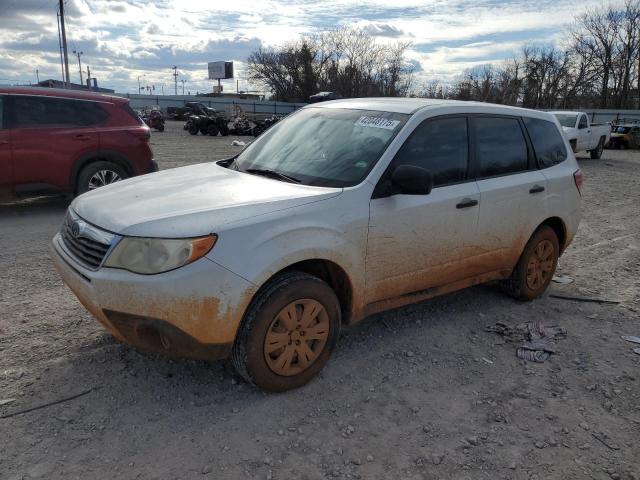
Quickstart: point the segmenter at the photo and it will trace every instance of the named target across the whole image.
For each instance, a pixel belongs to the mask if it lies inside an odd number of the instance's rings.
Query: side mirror
[[[433,177],[431,173],[425,169],[420,167],[409,165],[399,165],[393,172],[391,176],[391,181],[398,193],[412,195],[426,195],[430,193],[433,187]]]

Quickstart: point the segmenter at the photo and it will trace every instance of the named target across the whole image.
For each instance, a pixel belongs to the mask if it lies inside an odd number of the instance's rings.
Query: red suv
[[[78,194],[129,177],[158,170],[149,144],[150,130],[130,107],[127,99],[90,92],[32,87],[9,87],[0,89],[0,192],[17,195],[59,192]]]

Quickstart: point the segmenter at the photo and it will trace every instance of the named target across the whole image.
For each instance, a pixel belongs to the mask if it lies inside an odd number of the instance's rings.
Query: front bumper
[[[79,264],[67,250],[57,233],[51,244],[51,256],[56,267],[65,282],[89,312],[117,338],[140,348],[176,356],[211,360],[227,357],[230,353],[242,317],[255,291],[252,284],[205,257],[179,269],[156,275],[141,275],[118,269],[104,268],[92,271]]]

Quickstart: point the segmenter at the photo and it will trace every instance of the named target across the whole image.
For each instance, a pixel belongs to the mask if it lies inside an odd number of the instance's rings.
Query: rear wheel
[[[128,177],[126,171],[120,166],[112,162],[104,161],[98,161],[89,164],[81,170],[78,179],[76,191],[78,195],[94,189],[114,183],[124,179]]]
[[[197,135],[199,130],[198,129],[196,125],[192,124],[190,126],[189,124],[188,130],[191,135]]]
[[[288,272],[273,279],[259,292],[246,313],[235,343],[232,356],[234,367],[247,381],[267,391],[283,391],[299,387],[310,381],[326,364],[338,340],[341,320],[340,306],[334,291],[322,280],[302,272]]]
[[[590,153],[590,158],[593,159],[600,159],[602,155],[604,148],[604,138],[600,138],[599,142],[595,149],[591,150]]]
[[[554,230],[548,226],[542,226],[531,237],[509,279],[503,282],[504,289],[512,296],[521,300],[532,300],[542,295],[550,283],[556,268],[560,250],[558,238]]]

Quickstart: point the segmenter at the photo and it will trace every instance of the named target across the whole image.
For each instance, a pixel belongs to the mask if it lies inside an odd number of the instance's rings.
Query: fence
[[[621,120],[626,121],[640,121],[640,110],[624,110],[588,109],[583,111],[588,114],[591,120],[591,123],[601,123],[614,122],[619,123]]]
[[[124,97],[129,98],[131,107],[135,109],[139,109],[151,107],[157,107],[163,109],[170,107],[180,107],[184,106],[186,102],[200,102],[207,106],[220,111],[228,111],[238,105],[248,114],[252,116],[264,116],[273,114],[284,115],[288,114],[306,105],[305,103],[270,102],[251,99],[232,99],[221,97],[214,97],[183,95],[159,95],[115,94]]]

